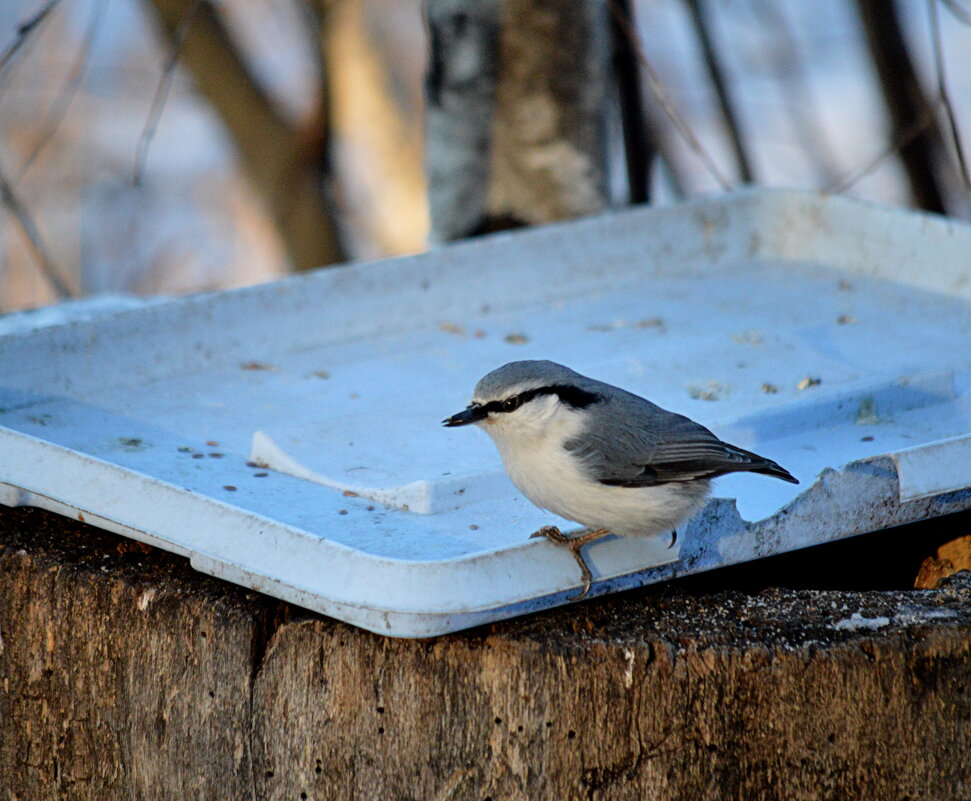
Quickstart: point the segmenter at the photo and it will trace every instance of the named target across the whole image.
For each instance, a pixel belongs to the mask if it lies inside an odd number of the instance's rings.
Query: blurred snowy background
[[[293,246],[301,234],[279,227],[279,203],[301,202],[300,181],[288,181],[256,134],[238,157],[241,130],[226,119],[241,103],[230,94],[219,111],[202,95],[183,63],[175,68],[165,103],[156,102],[173,49],[155,9],[176,4],[143,0],[0,0],[0,174],[6,183],[0,218],[0,313],[48,304],[65,295],[185,293],[264,281],[322,260]],[[333,174],[329,182],[342,256],[354,260],[419,251],[426,247],[428,211],[422,161],[423,77],[427,57],[421,0],[224,0],[214,4],[252,79],[267,101],[266,114],[294,152],[314,151]],[[895,154],[884,101],[853,0],[705,0],[706,25],[728,80],[755,184],[830,189],[886,205],[913,206],[914,193]],[[689,126],[735,185],[741,183],[686,0],[639,0],[633,4],[642,47]],[[936,6],[948,91],[966,150],[971,147],[971,8],[953,0]],[[709,170],[672,130],[666,132],[669,167],[652,171],[653,203],[721,191]],[[912,59],[932,101],[938,88],[928,0],[898,0],[896,6]],[[968,196],[955,170],[947,189],[947,212],[967,218]],[[318,122],[325,97],[330,114],[329,148],[323,146]],[[661,130],[671,124],[656,107],[650,115]],[[24,225],[36,227],[32,246]]]

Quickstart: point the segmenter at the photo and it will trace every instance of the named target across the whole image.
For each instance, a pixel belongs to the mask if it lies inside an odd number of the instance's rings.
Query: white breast
[[[583,420],[581,413],[558,406],[542,418],[500,420],[482,425],[495,442],[511,480],[531,502],[558,515],[590,528],[605,528],[619,535],[650,535],[672,530],[700,507],[708,492],[708,482],[674,483],[653,487],[631,488],[606,486],[588,477],[575,457],[562,446],[581,431]]]

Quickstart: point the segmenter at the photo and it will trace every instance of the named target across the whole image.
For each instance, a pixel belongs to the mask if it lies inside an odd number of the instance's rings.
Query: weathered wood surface
[[[942,544],[937,550],[936,556],[929,556],[922,563],[914,584],[915,588],[922,589],[934,589],[939,585],[941,580],[963,570],[971,571],[971,535],[967,535]]]
[[[656,799],[971,799],[971,582],[961,573],[936,590],[860,593],[776,589],[753,593],[701,590],[691,582],[640,591],[457,635],[417,642],[385,639],[196,574],[185,561],[37,510],[0,510],[0,798],[5,799]]]

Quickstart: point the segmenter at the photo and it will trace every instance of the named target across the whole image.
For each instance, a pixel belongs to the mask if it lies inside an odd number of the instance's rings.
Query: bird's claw
[[[545,538],[554,543],[564,545],[569,543],[572,539],[565,535],[555,526],[544,526],[531,534],[529,538]]]
[[[570,550],[581,569],[581,576],[584,586],[582,591],[578,595],[570,596],[568,600],[575,601],[581,600],[589,593],[592,583],[592,574],[585,560],[580,552],[582,546],[574,547],[570,546]]]
[[[529,538],[536,538],[543,537],[555,544],[567,547],[580,567],[582,580],[584,586],[582,592],[568,599],[572,601],[580,600],[588,594],[591,588],[593,578],[592,573],[581,552],[582,548],[587,544],[609,533],[605,529],[600,529],[578,536],[570,537],[564,534],[556,526],[544,526],[532,534]]]

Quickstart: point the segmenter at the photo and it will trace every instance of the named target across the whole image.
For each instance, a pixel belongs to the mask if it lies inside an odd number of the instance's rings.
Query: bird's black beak
[[[488,416],[488,412],[480,404],[472,403],[466,409],[443,420],[442,424],[447,427],[454,427],[466,425],[474,423],[484,419]]]

